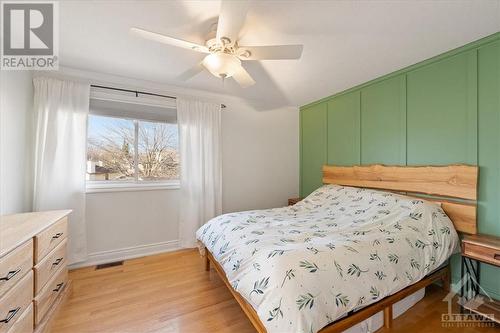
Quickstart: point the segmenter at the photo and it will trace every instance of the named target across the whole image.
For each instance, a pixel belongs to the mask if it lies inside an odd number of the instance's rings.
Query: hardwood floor
[[[59,313],[52,328],[52,333],[89,333],[94,332],[119,333],[132,332],[136,333],[149,332],[231,332],[246,333],[255,332],[250,322],[214,270],[207,273],[204,269],[204,261],[195,249],[175,252],[126,261],[122,266],[111,267],[96,271],[94,267],[79,269],[70,272],[70,277],[73,281],[73,293]],[[434,286],[427,289],[426,297],[406,313],[394,321],[394,329],[381,329],[379,333],[400,332],[498,332],[494,328],[486,329],[472,328],[468,329],[448,328],[441,328],[441,313],[447,312],[447,304],[441,300],[446,296],[442,289]]]

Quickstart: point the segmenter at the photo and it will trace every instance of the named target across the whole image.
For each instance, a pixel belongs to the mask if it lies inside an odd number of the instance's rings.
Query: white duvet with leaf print
[[[330,185],[325,185],[294,206],[274,209],[251,211],[221,215],[211,220],[197,231],[197,238],[213,255],[223,268],[230,283],[256,311],[268,332],[315,332],[351,311],[377,301],[421,279],[447,260],[457,247],[458,237],[452,223],[439,206],[429,202],[380,191]]]

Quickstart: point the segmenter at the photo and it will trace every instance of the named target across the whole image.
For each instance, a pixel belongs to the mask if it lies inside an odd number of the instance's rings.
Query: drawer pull
[[[54,266],[56,266],[60,264],[63,259],[63,257],[57,259],[51,264]]]
[[[61,232],[56,234],[51,238],[53,239],[58,239],[59,238],[64,234]]]
[[[57,284],[56,288],[52,290],[55,292],[59,292],[62,288],[64,286],[64,282]]]
[[[8,272],[8,274],[4,277],[0,278],[0,281],[8,281],[16,275],[21,271],[20,267],[19,269],[12,271]]]
[[[21,308],[22,307],[18,307],[15,309],[13,309],[9,311],[6,318],[0,321],[2,323],[7,323],[14,318]]]
[[[500,254],[499,253],[495,253],[494,255],[494,259],[496,260],[500,260]]]

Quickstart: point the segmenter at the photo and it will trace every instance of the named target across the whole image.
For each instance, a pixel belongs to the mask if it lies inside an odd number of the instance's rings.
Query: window
[[[124,119],[92,115],[90,115],[88,122],[87,155],[87,181],[94,181],[110,180],[114,181],[129,180],[134,180],[136,175],[135,166],[135,121]]]
[[[87,148],[87,191],[120,190],[128,190],[149,188],[178,187],[180,167],[179,162],[179,142],[175,111],[162,105],[142,104],[134,100],[134,103],[113,99],[91,99],[88,123]]]

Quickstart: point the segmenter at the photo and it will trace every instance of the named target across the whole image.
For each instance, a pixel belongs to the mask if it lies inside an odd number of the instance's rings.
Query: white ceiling
[[[232,80],[227,80],[223,86],[220,80],[205,72],[186,82],[176,81],[176,77],[202,59],[202,54],[140,39],[129,34],[129,27],[136,26],[196,42],[202,43],[211,23],[217,19],[220,4],[218,1],[63,1],[60,6],[60,62],[65,66],[215,92],[261,101],[271,107],[290,105],[302,105],[412,64],[496,32],[500,31],[500,0],[436,1],[252,1],[239,44],[249,45],[304,44],[304,51],[301,60],[245,62],[245,66],[257,82],[253,87],[242,89]]]

